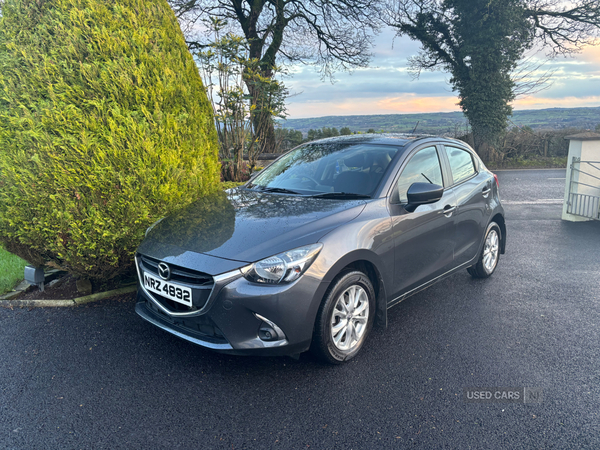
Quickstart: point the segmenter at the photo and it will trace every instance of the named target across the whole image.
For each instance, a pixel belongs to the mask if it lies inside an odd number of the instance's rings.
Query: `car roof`
[[[464,146],[464,142],[451,138],[443,137],[434,135],[422,134],[396,133],[379,133],[375,134],[358,134],[339,136],[311,141],[306,144],[340,142],[370,143],[373,144],[384,144],[405,146],[410,143],[414,143],[423,140],[430,140],[452,142],[462,143]]]

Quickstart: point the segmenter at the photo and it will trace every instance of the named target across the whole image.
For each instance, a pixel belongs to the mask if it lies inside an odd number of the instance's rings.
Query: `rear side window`
[[[454,184],[457,184],[469,178],[476,173],[475,167],[471,153],[465,150],[453,147],[446,146],[445,149],[450,163]]]
[[[412,184],[417,182],[437,184],[443,186],[442,174],[437,152],[435,147],[428,147],[417,152],[410,160],[403,171],[397,183],[399,200],[402,203],[408,203],[407,192]]]

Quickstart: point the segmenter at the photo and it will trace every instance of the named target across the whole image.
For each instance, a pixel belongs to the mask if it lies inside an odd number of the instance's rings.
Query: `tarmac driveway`
[[[344,366],[326,367],[304,354],[298,362],[289,358],[230,357],[212,353],[180,340],[142,321],[133,312],[134,301],[107,301],[77,308],[0,310],[0,448],[82,448],[283,448],[428,448],[600,448],[600,223],[565,223],[560,220],[565,171],[499,171],[501,195],[507,212],[508,248],[491,280],[472,280],[465,271],[409,299],[389,311],[389,330],[372,334],[361,355]],[[535,388],[544,395],[535,403],[468,403],[464,397],[465,388],[494,388],[498,387]]]

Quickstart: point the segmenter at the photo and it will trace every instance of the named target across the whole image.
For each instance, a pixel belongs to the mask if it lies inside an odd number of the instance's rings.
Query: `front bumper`
[[[141,282],[138,286],[137,314],[154,325],[180,338],[201,346],[218,352],[243,355],[287,355],[298,354],[309,349],[316,315],[319,303],[316,299],[321,292],[319,280],[307,272],[297,281],[288,285],[256,285],[243,278],[239,269],[224,275],[214,277],[214,283],[209,298],[201,308],[188,311],[173,311],[157,300],[153,294],[147,291]],[[138,276],[142,272],[138,263]]]

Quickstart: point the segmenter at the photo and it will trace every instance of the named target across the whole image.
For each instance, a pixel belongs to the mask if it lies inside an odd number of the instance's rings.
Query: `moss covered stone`
[[[192,57],[188,51],[174,14],[164,0],[4,0],[0,22],[0,240],[8,250],[35,264],[47,263],[90,278],[109,278],[132,268],[132,256],[147,227],[157,219],[219,188],[219,173],[217,139],[209,103]]]

